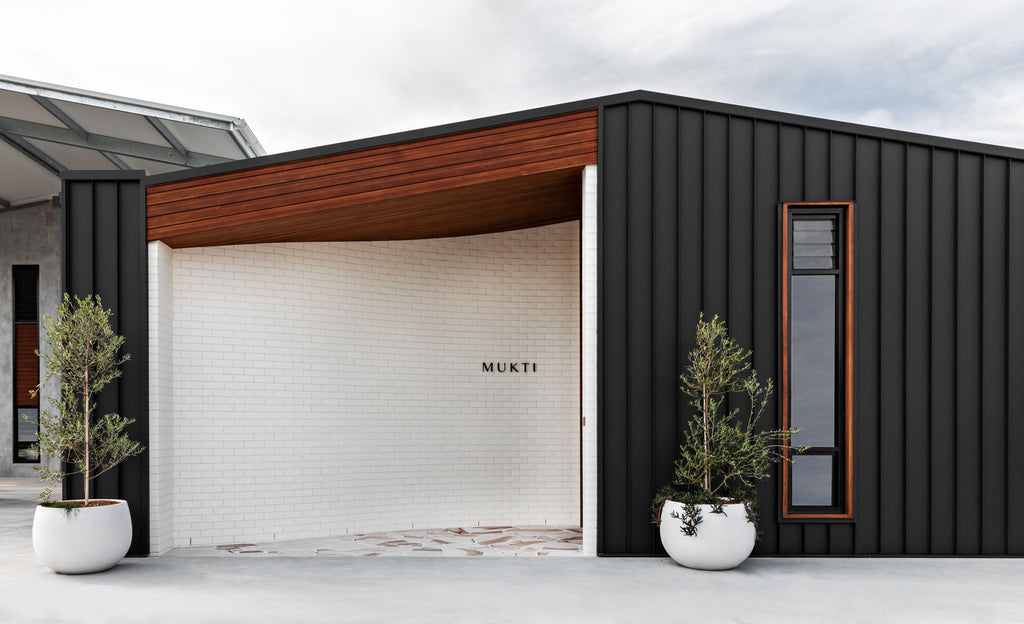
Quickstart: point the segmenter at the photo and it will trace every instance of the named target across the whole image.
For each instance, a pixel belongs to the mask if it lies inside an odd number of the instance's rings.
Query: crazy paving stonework
[[[362,556],[366,557],[389,556],[561,556],[582,554],[582,530],[577,527],[521,527],[493,526],[438,529],[413,530],[265,543],[245,543],[175,549],[171,554],[177,556]]]

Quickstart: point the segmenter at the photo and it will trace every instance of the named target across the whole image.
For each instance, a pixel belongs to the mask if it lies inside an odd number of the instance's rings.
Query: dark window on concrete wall
[[[14,265],[12,269],[13,287],[13,387],[14,391],[13,438],[14,442],[13,459],[15,463],[39,463],[39,455],[31,448],[36,444],[39,428],[39,398],[31,393],[39,384],[39,359],[35,354],[39,344],[39,331],[38,292],[39,266]]]
[[[805,204],[787,203],[782,207],[783,319],[782,405],[783,425],[800,429],[790,444],[809,447],[802,453],[790,455],[793,461],[784,468],[782,487],[784,518],[852,518],[852,203]]]

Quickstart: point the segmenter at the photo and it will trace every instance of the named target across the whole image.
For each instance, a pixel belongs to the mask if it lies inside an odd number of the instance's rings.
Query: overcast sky
[[[0,70],[3,74],[245,118],[270,154],[637,89],[647,90],[1024,148],[1024,1],[935,1],[833,2],[822,0],[691,1],[545,0],[365,0],[361,2],[297,0],[267,2],[181,1],[0,0],[5,25]]]

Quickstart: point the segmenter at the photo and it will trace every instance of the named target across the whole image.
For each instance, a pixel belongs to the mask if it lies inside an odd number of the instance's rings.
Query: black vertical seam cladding
[[[657,352],[655,346],[657,342],[655,333],[656,329],[654,319],[654,290],[655,286],[653,278],[656,260],[655,237],[658,216],[655,180],[655,173],[657,166],[656,159],[658,155],[656,151],[658,106],[652,103],[651,107],[650,130],[651,139],[649,143],[650,149],[649,156],[651,165],[648,172],[648,181],[650,192],[648,198],[649,204],[646,208],[650,214],[649,240],[651,264],[651,291],[649,295],[650,313],[650,324],[648,330],[651,347],[649,356],[651,373],[649,377],[649,395],[651,399],[651,414],[647,415],[650,421],[649,455],[652,459],[649,464],[649,490],[657,487],[656,465],[653,459],[655,457],[654,414],[656,387]],[[655,492],[649,491],[649,495],[653,497]]]
[[[1005,192],[1005,218],[1003,226],[1004,246],[1005,253],[1004,260],[1004,277],[1002,286],[1007,296],[1005,300],[1006,310],[1004,321],[1003,334],[1006,338],[1003,345],[1003,371],[1004,413],[1003,438],[1004,470],[1006,474],[1003,484],[1003,509],[1004,525],[1003,550],[1004,554],[1010,554],[1010,526],[1011,522],[1009,502],[1011,477],[1009,473],[1010,457],[1009,433],[1010,429],[1009,415],[1010,409],[1010,384],[1009,369],[1010,352],[1009,345],[1011,316],[1009,312],[1010,304],[1010,277],[1011,267],[1009,262],[1010,246],[1010,216],[1012,208],[1011,192],[1012,164],[1012,159],[1006,158]]]
[[[875,364],[876,368],[878,395],[876,399],[877,408],[874,414],[878,424],[875,428],[876,439],[874,443],[878,453],[877,457],[876,480],[874,491],[877,528],[876,534],[877,548],[881,553],[883,540],[881,519],[883,503],[881,495],[883,480],[881,467],[882,437],[882,422],[881,416],[883,407],[881,390],[883,386],[882,369],[881,363],[883,350],[882,337],[882,315],[880,310],[877,315],[878,325],[878,332],[876,336],[876,355],[878,360]],[[878,140],[876,209],[877,213],[877,226],[878,256],[876,281],[877,301],[881,302],[883,294],[882,283],[882,276],[884,269],[881,259],[882,253],[884,198],[883,192],[885,140]]]
[[[952,425],[952,460],[953,474],[952,511],[954,528],[959,525],[958,485],[959,467],[956,460],[957,456],[960,411],[959,406],[959,385],[954,383],[952,389],[953,398],[952,405],[953,420]],[[959,266],[960,259],[959,244],[955,241],[952,248],[953,261],[952,265],[953,297],[954,304],[952,308],[954,334],[952,342],[954,379],[956,377],[960,353],[959,344],[959,297],[960,293]],[[954,164],[954,178],[953,217],[954,231],[958,230],[960,209],[960,165],[961,153],[958,149],[955,153]],[[953,554],[959,554],[959,531],[953,529]]]
[[[1002,291],[1011,291],[1017,303],[1017,204],[1022,200],[1019,171],[1008,167],[1003,181],[999,151],[960,150],[945,144],[877,133],[850,132],[770,117],[760,137],[756,118],[748,141],[746,117],[733,111],[676,106],[675,145],[671,145],[672,114],[665,110],[640,124],[647,100],[606,110],[599,129],[601,190],[618,202],[613,206],[598,199],[598,329],[614,345],[622,345],[626,330],[645,343],[633,349],[637,361],[609,362],[598,347],[598,410],[617,409],[599,420],[599,451],[610,458],[605,466],[598,465],[599,542],[611,554],[643,554],[660,550],[638,526],[647,509],[639,510],[648,472],[655,477],[669,469],[664,451],[650,467],[643,448],[667,450],[666,442],[643,439],[647,419],[662,424],[665,434],[685,435],[683,395],[670,402],[662,383],[671,376],[663,369],[655,380],[646,377],[650,365],[670,366],[673,346],[676,367],[684,363],[689,341],[679,314],[707,306],[709,297],[725,303],[729,323],[745,324],[771,301],[755,296],[746,304],[748,280],[785,279],[760,266],[774,249],[761,225],[766,201],[852,201],[869,211],[855,210],[847,236],[855,236],[853,318],[855,360],[852,446],[855,453],[852,493],[856,522],[787,520],[764,527],[779,541],[762,554],[792,555],[811,552],[868,555],[894,553],[980,555],[975,539],[989,540],[988,551],[1010,553],[1009,541],[1019,536],[1018,524],[1011,521],[1019,479],[999,473],[996,453],[1010,459],[1014,440],[998,441],[999,426],[1018,434],[1016,414],[1009,412],[1017,372],[1015,342],[999,341],[1000,331],[1017,340],[1016,317],[1008,314],[993,327],[972,321],[975,314],[996,316]],[[643,323],[655,304],[663,321],[658,327],[611,327],[603,315],[620,295],[637,297],[630,309],[615,312],[616,325]],[[989,475],[1006,479],[986,500],[1002,495],[1003,501],[981,512],[990,521],[973,528],[975,488],[995,485]],[[676,263],[673,269],[654,264],[665,285],[677,288],[674,299],[651,291],[645,275],[656,244],[661,261]],[[753,331],[750,344],[766,356],[780,357],[784,346],[764,331]],[[630,413],[630,406],[646,405],[647,393],[657,394],[664,407],[659,413]],[[986,426],[974,412],[1006,402],[1006,414],[988,414],[989,434],[972,440]],[[980,381],[1005,385],[996,395],[973,395]],[[609,374],[632,375],[632,383],[599,387]],[[667,340],[656,359],[644,354],[647,341]],[[607,484],[622,475],[608,472],[623,461],[634,479]],[[662,194],[632,206],[629,201],[644,198],[647,184],[658,186]],[[999,191],[1007,196],[979,217],[975,202],[997,201]],[[988,472],[974,473],[980,452],[989,453]],[[749,261],[728,251],[747,253],[741,246],[754,242],[757,246]],[[890,364],[905,383],[893,386],[888,376]],[[904,505],[896,517],[883,515],[891,503]],[[662,229],[671,222],[677,248],[665,249],[673,237]],[[1000,513],[1004,524],[993,533],[986,530]],[[978,301],[979,281],[990,300]],[[607,257],[608,244],[618,249],[619,257]],[[707,256],[716,259],[725,254],[712,271]],[[781,332],[778,308],[770,312]],[[647,159],[658,166],[654,171],[645,170]],[[981,181],[974,165],[981,156]],[[757,328],[770,329],[762,316]],[[758,292],[769,286],[756,280]]]
[[[776,325],[776,341],[778,352],[776,356],[778,371],[782,371],[781,361],[786,346],[782,338],[782,316],[779,312],[780,306],[788,306],[788,302],[781,295],[780,289],[783,281],[788,279],[788,272],[780,262],[786,262],[780,259],[784,257],[778,246],[779,237],[788,235],[788,224],[782,216],[782,211],[778,210],[778,225],[776,235],[776,263],[779,268],[776,289],[777,295],[776,312],[779,316],[779,321]],[[782,183],[782,126],[781,122],[775,122],[776,137],[775,190],[778,207],[784,202]],[[788,503],[782,483],[782,471],[789,470],[789,466],[782,466],[778,468],[779,484],[777,491],[778,506],[777,515],[781,515],[781,510],[785,510]],[[776,522],[775,530],[776,536],[775,542],[777,546],[781,544],[783,527],[780,523]],[[777,414],[777,421],[781,427],[781,414]],[[781,402],[778,408],[781,412]],[[781,390],[786,393],[787,388]]]
[[[926,221],[928,249],[927,258],[928,267],[927,274],[927,334],[926,349],[929,372],[926,379],[925,413],[931,414],[933,405],[934,377],[932,370],[934,366],[933,336],[934,326],[933,312],[934,308],[934,263],[933,259],[935,210],[934,209],[934,191],[935,147],[930,147],[928,153],[928,183],[926,204],[928,217]],[[933,502],[934,482],[931,468],[934,454],[933,441],[934,430],[933,419],[929,417],[926,421],[927,437],[926,452],[928,471],[928,483],[926,514],[927,548],[930,553],[933,549],[934,540],[933,513]]]
[[[978,323],[975,337],[977,341],[979,355],[978,359],[979,365],[976,372],[978,387],[978,400],[977,411],[979,415],[978,422],[977,448],[978,458],[977,482],[979,503],[984,503],[985,467],[984,444],[985,440],[984,397],[985,342],[983,327],[985,316],[985,293],[986,289],[985,260],[985,228],[986,216],[985,191],[986,169],[989,163],[983,153],[980,160],[978,187],[979,187],[978,206],[978,252],[979,292],[977,313]],[[979,552],[984,552],[985,547],[984,530],[986,513],[992,513],[983,504],[979,504],[979,517],[977,527],[977,540]]]
[[[628,214],[632,208],[630,200],[630,190],[631,184],[629,163],[633,158],[630,132],[632,125],[633,108],[632,103],[626,103],[626,111],[625,128],[626,170],[623,177],[625,186],[623,193],[626,214],[623,221],[625,231],[621,234],[624,238],[625,256],[624,260],[628,263],[630,256],[630,225]],[[624,453],[627,470],[633,465],[630,451],[631,447],[631,430],[629,425],[631,404],[630,363],[627,361],[624,389],[625,398],[624,405],[627,412],[622,416],[625,420],[624,435]],[[627,552],[633,552],[632,514],[627,511],[625,521]],[[629,299],[630,278],[629,271],[625,270],[623,273],[624,287],[627,303]],[[628,476],[625,480],[625,501],[632,501],[631,491],[632,483]],[[630,317],[630,306],[624,306],[625,331],[631,326]],[[626,350],[627,356],[629,352],[628,346]]]
[[[727,317],[727,324],[732,325],[730,296],[731,290],[728,286],[731,274],[731,247],[733,243],[731,233],[732,169],[732,133],[733,115],[726,115],[725,134],[725,182],[724,213],[725,247],[724,254],[725,268],[724,272],[726,283],[723,288],[724,310]],[[728,396],[726,396],[726,410],[730,409]]]
[[[596,550],[599,555],[605,552],[604,517],[604,497],[602,491],[604,480],[604,465],[601,460],[604,456],[604,424],[606,412],[603,408],[603,377],[602,336],[606,333],[602,325],[604,314],[602,313],[604,288],[602,283],[604,272],[602,267],[603,257],[603,237],[606,230],[603,223],[604,213],[602,209],[603,200],[604,168],[605,157],[602,151],[605,147],[604,132],[606,120],[606,106],[598,106],[598,146],[596,214],[595,219],[597,230],[595,234],[596,244],[596,323],[597,336],[596,345],[596,415],[597,438],[596,445],[597,458],[596,475],[597,480],[596,487]]]
[[[702,311],[706,308],[707,290],[707,253],[706,243],[707,237],[707,186],[707,111],[701,111],[701,203],[700,207],[701,219],[701,248],[700,252],[701,262],[701,289],[700,306]]]
[[[906,389],[909,345],[908,316],[908,284],[910,252],[909,238],[910,188],[909,166],[910,154],[910,146],[904,141],[903,146],[903,233],[903,258],[900,269],[903,273],[901,282],[902,287],[901,331],[903,335],[902,372],[903,384],[900,390],[902,394],[903,416],[902,420],[903,438],[902,468],[903,480],[903,493],[901,540],[902,544],[901,551],[906,552],[908,548],[908,509],[910,502],[908,494],[910,487],[908,471],[908,409],[909,393]]]
[[[683,240],[682,196],[684,192],[682,185],[683,178],[681,168],[683,160],[680,153],[684,147],[682,109],[676,108],[676,136],[675,155],[676,161],[673,169],[675,173],[675,190],[674,205],[677,215],[675,236],[676,240],[675,256],[676,310],[676,330],[675,345],[677,371],[681,364],[679,354],[681,350],[680,337],[680,298],[683,291],[679,286],[680,276],[680,252]],[[683,408],[681,401],[682,392],[676,392],[674,420],[675,436],[674,440],[678,443],[681,439],[682,432],[681,427],[682,423],[681,412]]]

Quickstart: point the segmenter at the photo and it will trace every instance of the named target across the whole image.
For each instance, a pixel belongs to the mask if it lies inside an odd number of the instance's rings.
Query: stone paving
[[[578,527],[533,526],[529,527],[489,526],[415,530],[260,543],[243,543],[173,549],[167,556],[202,557],[240,555],[253,556],[316,556],[320,557],[355,556],[369,557],[388,556],[465,556],[476,557],[573,556],[582,554],[582,530]]]

